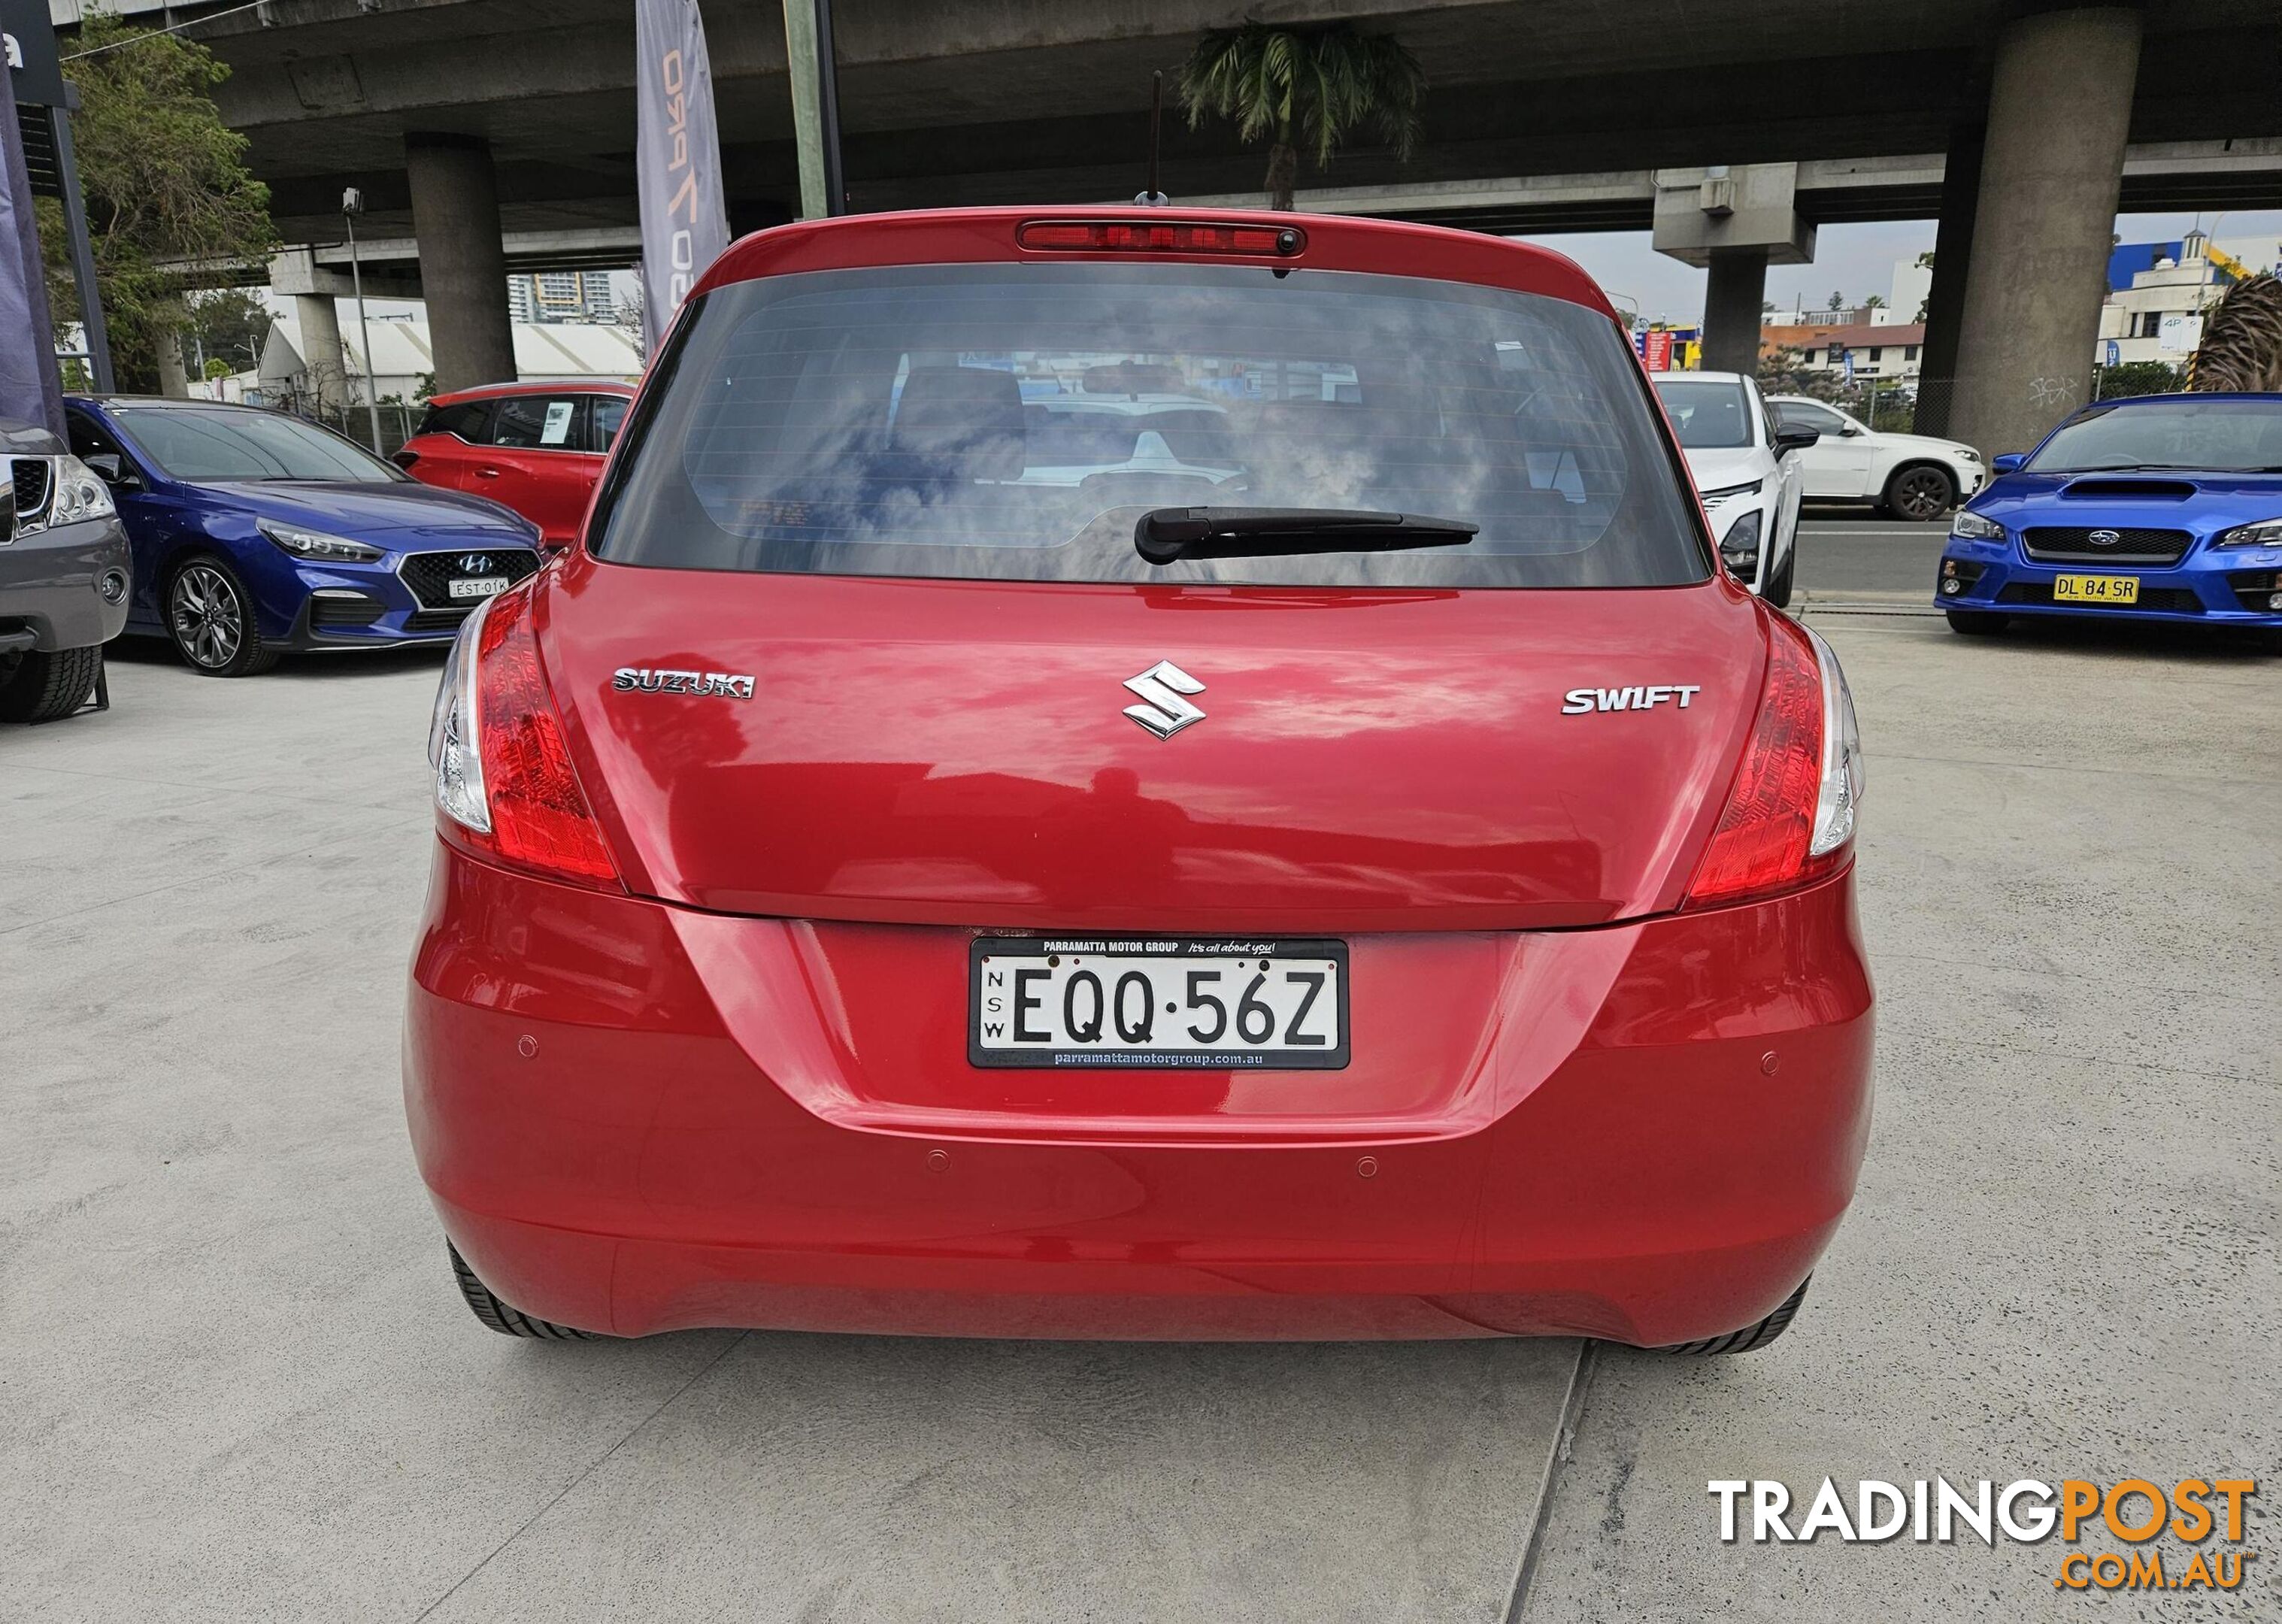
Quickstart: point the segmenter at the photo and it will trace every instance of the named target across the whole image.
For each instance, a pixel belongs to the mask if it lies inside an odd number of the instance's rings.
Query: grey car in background
[[[0,721],[40,722],[71,715],[88,701],[101,672],[103,644],[120,633],[128,612],[131,565],[129,542],[105,484],[47,430],[0,421]]]

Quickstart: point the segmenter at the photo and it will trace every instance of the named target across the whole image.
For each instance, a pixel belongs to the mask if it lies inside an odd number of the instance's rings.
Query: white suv
[[[1651,374],[1652,381],[1679,439],[1724,562],[1735,577],[1773,605],[1784,608],[1790,601],[1795,568],[1795,538],[1802,493],[1798,453],[1813,444],[1812,430],[1783,429],[1772,418],[1754,379],[1732,372],[1683,371]]]
[[[1820,439],[1798,457],[1807,500],[1873,502],[1893,517],[1919,522],[1937,521],[1978,490],[1989,476],[1981,454],[1969,445],[1938,438],[1874,430],[1831,405],[1803,396],[1785,395],[1768,397],[1778,425],[1816,429]]]

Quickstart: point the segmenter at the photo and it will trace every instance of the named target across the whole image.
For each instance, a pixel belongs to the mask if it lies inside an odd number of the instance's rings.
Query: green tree
[[[1805,349],[1796,346],[1782,346],[1762,357],[1758,366],[1758,379],[1765,394],[1798,394],[1836,403],[1845,392],[1842,375],[1806,365]]]
[[[79,178],[87,209],[97,287],[120,389],[150,391],[158,385],[159,347],[172,344],[189,316],[182,263],[199,260],[240,262],[264,258],[276,240],[268,211],[268,191],[244,167],[245,138],[224,126],[210,93],[229,73],[205,47],[175,35],[154,34],[108,12],[87,14],[69,72],[83,99],[74,127]],[[68,253],[58,209],[43,210],[43,234],[54,308],[60,315],[73,309]]]
[[[272,322],[271,313],[260,299],[244,289],[227,288],[187,294],[181,339],[185,349],[206,356],[207,376],[216,376],[213,367],[221,361],[225,375],[254,369]]]
[[[2104,367],[2099,369],[2093,398],[2102,400],[2139,395],[2173,392],[2183,388],[2182,369],[2162,361],[2142,361]]]
[[[1418,107],[1426,83],[1424,71],[1407,48],[1390,35],[1365,33],[1345,22],[1318,27],[1283,27],[1247,21],[1238,27],[1205,32],[1181,71],[1179,94],[1195,129],[1207,114],[1232,121],[1241,140],[1249,144],[1267,136],[1270,144],[1265,185],[1271,208],[1291,210],[1301,152],[1310,154],[1318,171],[1328,167],[1341,143],[1355,129],[1368,128],[1404,159],[1414,151],[1420,129]]]
[[[1830,311],[1836,312],[1844,308],[1844,298],[1842,291],[1835,291],[1830,294],[1828,303],[1828,307]]]

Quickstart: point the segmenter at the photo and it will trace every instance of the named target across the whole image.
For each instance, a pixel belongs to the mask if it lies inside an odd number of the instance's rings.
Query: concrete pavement
[[[1948,533],[1946,524],[1913,524],[1843,509],[1809,509],[1800,519],[1794,585],[1798,601],[1863,602],[1903,598],[1929,612],[1938,560]]]
[[[256,682],[214,683],[146,657],[113,665],[113,712],[0,739],[0,1618],[385,1619],[536,1618],[1501,1620],[1510,1616],[1577,1358],[1575,1343],[1145,1348],[695,1333],[631,1344],[523,1345],[484,1333],[457,1302],[405,1142],[395,1076],[395,1025],[430,834],[421,752],[437,658],[294,661]],[[2260,1475],[2282,1450],[2270,1371],[2282,1326],[2276,1154],[2282,1124],[2273,810],[2282,777],[2272,661],[2182,638],[2069,633],[1968,641],[1930,619],[1832,617],[1822,623],[1851,673],[1869,751],[1862,906],[1882,996],[1878,1120],[1863,1192],[1792,1333],[1757,1356],[1703,1363],[1602,1349],[1536,1542],[1528,1619],[2076,1617],[2097,1603],[2052,1588],[2061,1547],[1721,1547],[1704,1485],[1710,1477],[1971,1478]],[[2256,1566],[2236,1597],[2136,1600],[2144,1617],[2272,1616],[2274,1577]]]
[[[401,991],[432,838],[422,752],[439,657],[299,659],[253,682],[206,680],[146,655],[113,663],[113,711],[0,740],[0,1619],[368,1620],[558,1618],[569,1608],[647,1619],[1499,1618],[1506,1608],[1576,1357],[1570,1341],[1249,1348],[983,1343],[710,1333],[628,1343],[520,1344],[484,1331],[460,1303],[406,1143],[396,1068]]]
[[[1995,641],[1957,638],[1941,620],[1836,616],[1816,622],[1848,669],[1868,754],[1860,907],[1881,994],[1877,1116],[1861,1191],[1791,1333],[1761,1355],[1693,1365],[1603,1349],[1551,1511],[1527,1616],[1552,1620],[2055,1619],[2276,1618],[2278,1575],[2256,1561],[2241,1593],[2096,1598],[2054,1588],[2064,1555],[2123,1548],[2112,1537],[2038,1545],[1719,1545],[1709,1480],[1783,1478],[1802,1508],[1827,1474],[1850,1490],[1857,1479],[2156,1479],[2267,1474],[2282,1454],[2272,1349],[2282,1340],[2282,1007],[2274,910],[2282,879],[2273,811],[2282,792],[2282,733],[2272,702],[2282,662],[2191,637],[2040,627]],[[2244,1546],[2272,1550],[2270,1504]]]

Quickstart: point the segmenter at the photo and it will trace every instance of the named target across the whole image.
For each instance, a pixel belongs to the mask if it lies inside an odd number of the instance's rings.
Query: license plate
[[[970,951],[969,1060],[978,1067],[1341,1068],[1348,1063],[1347,946],[1334,939],[977,937]]]
[[[2131,604],[2136,602],[2138,588],[2138,579],[2130,576],[2066,574],[2056,577],[2053,587],[2054,602]]]
[[[507,577],[479,577],[450,580],[447,586],[448,595],[454,599],[487,598],[505,591],[511,583]]]

